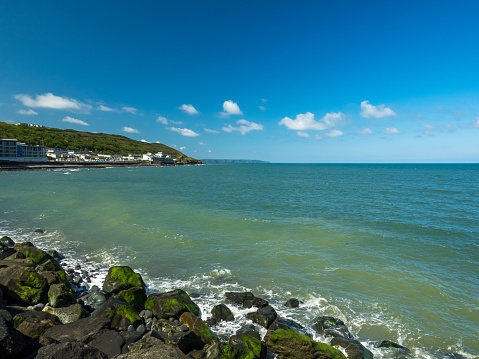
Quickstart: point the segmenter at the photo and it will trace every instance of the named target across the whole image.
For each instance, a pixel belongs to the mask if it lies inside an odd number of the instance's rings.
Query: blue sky
[[[473,1],[179,1],[89,1],[77,2],[55,1],[1,1],[0,6],[0,121],[33,123],[53,127],[124,135],[134,139],[167,144],[197,158],[259,159],[276,162],[479,162],[479,2]]]

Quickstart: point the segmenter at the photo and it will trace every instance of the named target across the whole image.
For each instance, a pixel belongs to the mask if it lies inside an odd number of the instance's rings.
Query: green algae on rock
[[[147,299],[146,292],[144,288],[140,287],[133,287],[128,289],[120,291],[115,297],[120,300],[125,302],[130,305],[139,312],[144,309],[144,306]]]
[[[130,267],[126,266],[115,266],[110,268],[106,277],[103,284],[103,290],[107,293],[111,293],[115,294],[121,291],[134,287],[146,288],[142,278],[140,274],[133,271]]]
[[[71,288],[67,285],[63,283],[57,284],[52,284],[48,292],[48,298],[51,305],[56,308],[59,307],[67,307],[71,305],[76,303],[76,297],[74,293]]]
[[[111,319],[111,327],[118,330],[127,330],[130,325],[137,326],[143,323],[142,319],[139,316],[135,309],[130,305],[118,299],[114,298],[110,298],[94,311],[91,315],[93,317],[102,317],[106,318]]]
[[[154,316],[160,319],[168,319],[172,317],[179,319],[182,314],[186,312],[194,313],[198,317],[200,313],[200,309],[191,299],[186,292],[180,289],[176,289],[172,291],[164,293],[158,293],[149,295],[145,304],[145,309],[152,311]]]
[[[12,262],[8,263],[4,260],[0,269],[0,285],[4,293],[4,297],[11,302],[20,304],[33,305],[41,302],[47,290],[48,286],[47,281],[32,268],[26,264]]]

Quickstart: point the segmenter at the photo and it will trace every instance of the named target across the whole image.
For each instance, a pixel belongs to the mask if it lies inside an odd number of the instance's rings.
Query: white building
[[[143,158],[142,159],[143,161],[147,161],[153,164],[158,164],[162,163],[169,164],[173,164],[174,162],[173,158],[169,155],[164,154],[161,152],[159,152],[154,155],[151,153],[143,154]]]

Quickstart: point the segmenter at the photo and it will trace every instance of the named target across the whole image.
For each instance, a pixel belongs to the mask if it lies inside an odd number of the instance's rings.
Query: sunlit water
[[[246,165],[219,165],[11,172],[0,172],[0,235],[9,235],[16,241],[32,240],[38,247],[58,250],[67,256],[67,261],[99,270],[93,284],[100,284],[108,267],[114,264],[128,265],[141,272],[151,291],[165,291],[178,287],[201,295],[197,300],[206,319],[212,307],[224,301],[224,291],[249,291],[268,300],[282,316],[294,319],[309,329],[317,315],[331,315],[343,319],[353,334],[379,358],[403,358],[402,354],[388,349],[377,349],[374,345],[385,339],[397,342],[411,349],[411,358],[452,358],[455,352],[470,358],[479,354],[479,165],[334,165],[250,164]],[[250,311],[233,307],[236,321],[213,328],[220,337],[231,334],[247,321],[243,315]],[[298,309],[284,308],[283,303],[292,296],[304,302]],[[37,227],[46,230],[45,234],[32,233]],[[318,340],[327,341],[311,330],[311,334]]]

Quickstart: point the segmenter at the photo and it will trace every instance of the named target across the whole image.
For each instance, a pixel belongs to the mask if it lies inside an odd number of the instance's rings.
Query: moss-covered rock
[[[52,307],[48,307],[43,310],[46,312],[55,315],[59,319],[62,324],[67,324],[86,317],[86,313],[82,305],[78,304],[74,304],[67,307],[56,308]]]
[[[141,287],[134,287],[121,291],[114,297],[125,302],[130,305],[139,312],[143,310],[147,298],[145,289]]]
[[[18,314],[14,317],[14,328],[15,328],[24,335],[32,339],[38,337],[42,335],[50,328],[56,325],[60,325],[61,323],[57,316],[45,312],[31,311],[22,313]]]
[[[0,286],[4,293],[5,299],[13,303],[19,304],[32,305],[41,302],[45,295],[48,287],[47,281],[32,268],[26,264],[11,262],[7,264],[5,260],[0,267]]]
[[[130,325],[137,326],[143,323],[136,310],[130,305],[118,299],[114,298],[110,298],[96,309],[91,315],[93,317],[102,317],[106,318],[111,319],[111,327],[118,330],[127,330]]]
[[[346,352],[349,359],[373,359],[373,354],[358,341],[353,339],[341,337],[336,337],[331,340],[331,346],[339,346],[343,348]]]
[[[145,285],[140,274],[133,271],[130,267],[126,266],[116,266],[110,268],[106,277],[103,284],[103,289],[106,293],[110,293],[115,294],[127,289],[134,287],[138,287],[145,288]]]
[[[238,350],[234,348],[227,344],[221,343],[215,343],[215,344],[208,348],[207,351],[207,358],[216,359],[236,359],[238,355]]]
[[[70,287],[64,283],[55,284],[51,285],[48,294],[48,298],[51,305],[56,308],[61,307],[67,307],[71,305],[76,303],[76,297],[73,291]]]
[[[14,249],[21,253],[25,254],[26,257],[31,258],[34,263],[35,264],[39,264],[49,259],[53,259],[49,254],[40,249],[36,247],[30,242],[25,242],[23,243],[17,243],[14,245]]]
[[[63,270],[60,270],[56,271],[43,271],[38,273],[47,280],[48,284],[49,285],[63,283],[67,285],[68,285],[66,274]]]
[[[270,327],[265,337],[266,344],[268,349],[283,358],[300,359],[316,359],[320,358],[327,359],[347,359],[341,351],[340,351],[327,344],[316,342],[304,334],[298,332],[292,322],[281,320],[277,320]]]
[[[4,237],[0,238],[0,246],[9,248],[13,248],[15,244],[15,243],[11,238],[7,236],[2,236]]]
[[[48,259],[42,263],[36,266],[35,269],[38,272],[49,271],[53,271],[53,272],[57,271],[61,271],[62,269],[58,262],[52,258],[53,259]]]
[[[215,320],[216,322],[227,321],[234,321],[234,316],[230,309],[225,305],[224,304],[220,304],[215,306],[214,306],[212,310],[211,311],[212,316]]]
[[[194,314],[190,312],[185,312],[180,316],[179,321],[180,325],[187,325],[190,330],[200,337],[204,344],[213,344],[218,342],[218,340],[209,329],[203,321]]]
[[[171,317],[177,318],[178,320],[183,313],[190,312],[199,317],[200,309],[191,299],[186,292],[180,289],[176,289],[169,292],[149,295],[145,304],[145,309],[152,311],[154,316],[160,319],[167,319]]]
[[[258,339],[252,336],[248,335],[234,335],[231,336],[228,344],[232,347],[239,351],[237,357],[239,359],[265,359],[267,354],[267,349],[265,343]]]

